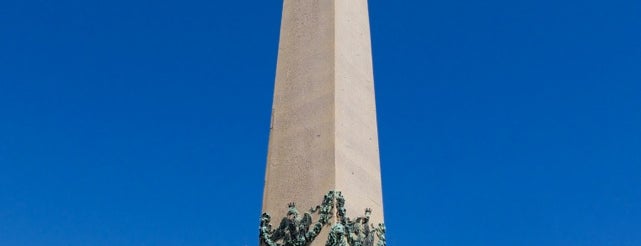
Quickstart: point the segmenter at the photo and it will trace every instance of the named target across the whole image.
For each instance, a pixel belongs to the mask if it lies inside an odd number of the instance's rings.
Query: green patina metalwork
[[[259,234],[261,245],[272,246],[307,246],[316,238],[323,228],[329,224],[335,207],[336,209],[337,222],[332,225],[328,238],[325,246],[386,246],[385,231],[385,224],[379,223],[377,227],[369,223],[371,212],[369,208],[365,210],[365,215],[357,218],[353,220],[346,216],[345,200],[340,191],[330,191],[324,197],[323,202],[319,205],[310,209],[301,216],[295,204],[290,202],[287,216],[282,219],[278,228],[272,230],[271,217],[268,213],[263,213],[260,220]],[[318,222],[312,223],[312,215],[318,213],[319,217]],[[378,239],[374,245],[375,237]]]

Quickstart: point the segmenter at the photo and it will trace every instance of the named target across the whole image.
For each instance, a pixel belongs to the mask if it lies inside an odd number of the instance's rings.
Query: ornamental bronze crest
[[[323,202],[319,205],[310,209],[301,216],[297,208],[295,203],[290,203],[286,217],[282,218],[280,224],[276,229],[272,229],[271,220],[271,216],[267,213],[263,213],[260,220],[259,234],[261,245],[266,246],[307,246],[316,238],[323,228],[330,224],[330,220],[333,216],[334,208],[336,209],[337,222],[332,225],[325,246],[386,246],[385,231],[385,226],[382,222],[375,226],[369,222],[371,213],[371,209],[365,209],[365,214],[353,220],[346,216],[345,200],[340,191],[330,191],[324,197]],[[312,217],[313,214],[318,214],[318,220],[314,223]]]

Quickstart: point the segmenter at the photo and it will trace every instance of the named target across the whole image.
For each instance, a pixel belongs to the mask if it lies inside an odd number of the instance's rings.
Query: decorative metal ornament
[[[259,234],[261,245],[270,246],[307,246],[314,241],[323,228],[329,224],[334,212],[334,207],[336,210],[337,222],[332,225],[325,246],[386,246],[385,231],[385,227],[383,223],[379,223],[377,227],[369,223],[370,216],[372,211],[369,208],[365,209],[365,215],[357,218],[353,220],[346,216],[345,200],[340,191],[329,191],[324,197],[323,202],[319,205],[310,209],[301,216],[300,215],[295,203],[290,203],[286,217],[282,218],[280,224],[277,229],[272,229],[271,220],[271,216],[267,213],[263,213],[260,220]],[[312,223],[312,214],[319,214],[318,222]],[[375,237],[379,240],[374,245]]]

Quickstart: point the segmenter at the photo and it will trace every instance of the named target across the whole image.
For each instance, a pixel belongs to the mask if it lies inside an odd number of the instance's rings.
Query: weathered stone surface
[[[263,202],[263,212],[269,212],[272,218],[279,219],[286,216],[287,211],[282,208],[292,201],[300,208],[310,208],[319,204],[326,193],[331,190],[340,190],[347,199],[346,208],[349,215],[361,215],[365,208],[372,208],[371,223],[383,223],[383,211],[373,77],[367,0],[284,0],[273,107]],[[324,245],[330,228],[325,228],[312,245]]]

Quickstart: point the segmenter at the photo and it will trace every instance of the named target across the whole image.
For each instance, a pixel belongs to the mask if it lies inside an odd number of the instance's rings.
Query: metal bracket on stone
[[[371,209],[367,208],[364,215],[353,220],[346,216],[345,200],[340,191],[329,191],[324,197],[323,202],[319,205],[310,209],[301,216],[300,215],[295,203],[290,203],[286,217],[282,218],[280,224],[277,229],[272,229],[271,220],[271,216],[267,213],[263,213],[260,220],[259,234],[261,246],[306,246],[313,242],[324,227],[329,224],[334,212],[334,208],[336,208],[337,222],[332,225],[325,246],[386,246],[385,231],[385,224],[379,223],[377,227],[369,223],[371,213]],[[312,214],[319,214],[318,220],[314,223],[312,221]]]

